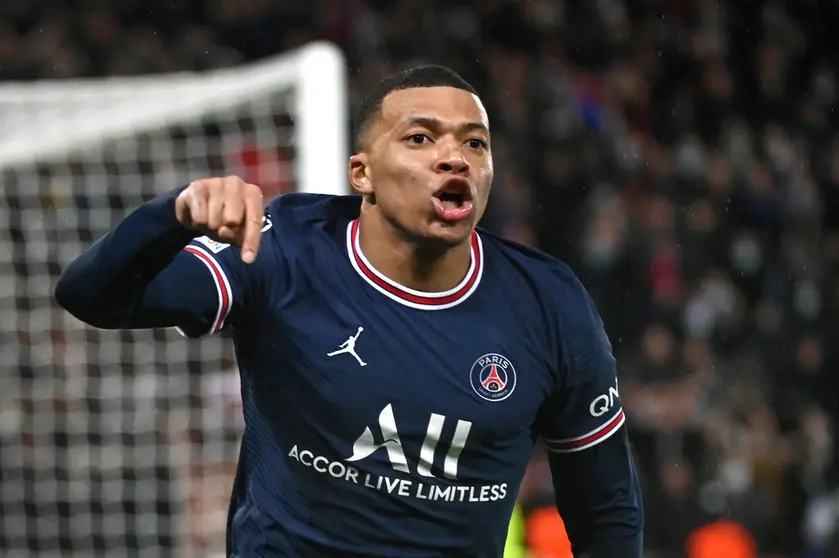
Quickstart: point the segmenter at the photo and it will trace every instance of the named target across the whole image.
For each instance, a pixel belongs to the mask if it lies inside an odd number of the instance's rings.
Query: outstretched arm
[[[562,348],[560,383],[556,392],[541,410],[539,426],[548,448],[557,508],[563,519],[576,558],[642,558],[643,509],[641,493],[624,423],[625,418],[620,399],[612,350],[601,321],[588,296],[584,294],[582,303],[574,309],[574,320],[565,323]]]
[[[258,188],[233,178],[198,181],[185,188],[160,196],[141,206],[67,267],[56,285],[55,296],[59,304],[82,321],[99,328],[141,328],[178,326],[191,336],[219,330],[235,303],[244,299],[243,260],[253,260],[258,249],[262,220],[262,199]],[[241,259],[231,250],[222,258],[213,252],[221,243],[204,238],[202,243],[193,241],[204,230],[217,237],[242,245]]]

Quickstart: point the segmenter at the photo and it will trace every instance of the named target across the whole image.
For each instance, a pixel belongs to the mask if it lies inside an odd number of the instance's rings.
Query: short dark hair
[[[451,87],[467,91],[477,96],[477,92],[473,86],[453,70],[444,66],[436,65],[423,65],[400,71],[388,76],[367,93],[360,106],[356,119],[355,152],[363,150],[363,136],[370,123],[379,112],[384,98],[393,91],[425,87]]]

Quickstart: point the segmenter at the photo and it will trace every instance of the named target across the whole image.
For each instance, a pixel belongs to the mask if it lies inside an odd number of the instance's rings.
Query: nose
[[[469,173],[470,166],[460,149],[455,147],[450,147],[441,152],[439,157],[435,164],[435,171],[442,173],[447,173],[459,175],[464,175]]]

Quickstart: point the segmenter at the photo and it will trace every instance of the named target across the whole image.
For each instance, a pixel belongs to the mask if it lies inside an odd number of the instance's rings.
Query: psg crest
[[[496,353],[489,353],[479,358],[472,366],[470,373],[470,382],[475,393],[483,399],[494,402],[501,401],[509,397],[515,388],[516,382],[516,374],[512,363],[505,357]]]

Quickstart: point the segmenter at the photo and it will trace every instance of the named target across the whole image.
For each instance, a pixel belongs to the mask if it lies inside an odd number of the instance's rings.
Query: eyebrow
[[[436,118],[418,116],[407,119],[406,127],[415,126],[420,126],[431,129],[439,129],[443,127],[442,121]],[[488,134],[489,130],[487,126],[480,122],[468,122],[459,126],[459,131],[463,132],[476,131],[474,130],[481,131]]]

